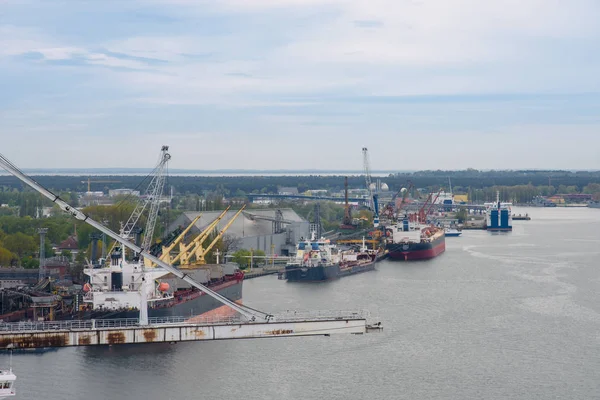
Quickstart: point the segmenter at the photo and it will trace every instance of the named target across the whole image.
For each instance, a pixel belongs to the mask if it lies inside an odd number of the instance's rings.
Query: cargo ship
[[[139,305],[141,301],[141,291],[145,289],[148,302],[148,317],[228,315],[234,312],[228,307],[159,267],[150,267],[142,268],[143,263],[136,260],[131,262],[124,260],[121,249],[117,247],[111,254],[110,267],[84,269],[84,273],[89,277],[89,283],[84,284],[84,305],[80,307],[75,318],[81,319],[96,318],[94,319],[135,318],[139,316]],[[186,269],[186,273],[193,279],[233,301],[241,303],[244,273],[231,264],[216,264]],[[143,274],[150,283],[143,285]]]
[[[386,227],[386,248],[389,259],[406,261],[417,260],[424,260],[434,258],[445,251],[445,233],[443,228],[429,225],[420,224],[419,221],[412,221],[407,215],[400,221],[394,225]]]
[[[296,258],[286,265],[285,270],[285,279],[291,282],[316,282],[325,281],[373,270],[375,269],[375,263],[380,255],[379,251],[366,249],[364,245],[358,250],[349,250],[343,251],[333,244],[327,239],[322,238],[317,240],[313,232],[311,240],[307,240],[301,239],[296,247]]]

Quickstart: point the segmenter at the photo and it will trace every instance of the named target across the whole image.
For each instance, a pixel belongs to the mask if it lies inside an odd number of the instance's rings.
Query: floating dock
[[[0,323],[0,348],[5,348],[11,345],[15,349],[28,349],[79,346],[106,345],[145,343],[172,343],[190,341],[309,336],[328,336],[334,334],[361,334],[381,329],[381,324],[368,325],[366,312],[311,312],[307,313],[291,312],[277,315],[269,322],[251,322],[238,318],[218,318],[199,320],[194,317],[193,322],[183,317],[149,318],[149,325],[141,326],[138,319],[111,319],[78,321]]]

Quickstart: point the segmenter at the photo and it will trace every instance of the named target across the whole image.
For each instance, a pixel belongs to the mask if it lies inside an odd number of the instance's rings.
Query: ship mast
[[[148,259],[172,274],[204,292],[211,297],[236,311],[250,321],[254,321],[259,320],[268,322],[274,317],[270,314],[243,306],[241,306],[218,293],[195,281],[191,277],[149,253],[146,249],[141,248],[93,219],[81,211],[72,206],[25,174],[0,153],[0,165],[7,171],[35,190],[55,203],[64,211],[77,219],[85,222],[120,243],[124,246]],[[147,310],[147,302],[145,307],[140,307],[140,325],[148,325]],[[142,304],[144,304],[145,290],[142,288]]]

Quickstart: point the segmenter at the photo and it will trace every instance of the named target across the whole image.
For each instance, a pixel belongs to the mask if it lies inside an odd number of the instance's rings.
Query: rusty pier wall
[[[366,332],[366,319],[351,319],[349,320],[313,321],[287,322],[249,323],[230,325],[225,324],[213,325],[184,323],[178,324],[167,324],[120,328],[81,329],[7,332],[0,332],[0,348],[5,348],[10,345],[14,348],[33,348],[79,346],[174,342],[255,338],[327,335],[343,333],[361,334]]]

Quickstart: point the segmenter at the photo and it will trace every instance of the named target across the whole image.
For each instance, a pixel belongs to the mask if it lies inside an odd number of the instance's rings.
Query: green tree
[[[595,194],[600,193],[600,184],[598,183],[591,183],[584,187],[583,192],[587,194]]]
[[[241,249],[236,251],[233,255],[232,260],[237,263],[240,269],[246,269],[250,267],[251,259],[251,255],[253,258],[251,263],[255,266],[265,263],[265,252],[261,250],[255,250],[251,251],[246,249]]]
[[[249,267],[250,261],[249,256],[250,258],[250,251],[245,249],[240,249],[233,253],[233,257],[232,258],[233,262],[237,263],[240,269],[245,269]]]
[[[458,219],[459,223],[463,223],[468,217],[468,212],[466,207],[460,207],[457,213],[456,214],[456,218]]]
[[[13,265],[17,258],[15,254],[14,254],[6,248],[0,247],[0,265],[1,267],[5,267]]]
[[[24,268],[32,269],[37,268],[39,268],[39,258],[35,257],[29,255],[24,257],[21,260],[21,266]]]
[[[34,254],[38,249],[37,241],[32,237],[20,232],[6,236],[3,241],[3,244],[5,248],[14,253],[20,258],[26,255]]]

